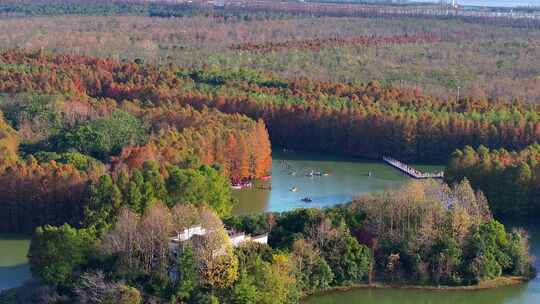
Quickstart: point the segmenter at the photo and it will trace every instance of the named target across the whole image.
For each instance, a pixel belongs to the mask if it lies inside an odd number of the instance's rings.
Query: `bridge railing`
[[[439,178],[444,178],[444,172],[428,173],[422,172],[410,166],[391,157],[384,156],[383,159],[385,162],[392,166],[416,179]]]

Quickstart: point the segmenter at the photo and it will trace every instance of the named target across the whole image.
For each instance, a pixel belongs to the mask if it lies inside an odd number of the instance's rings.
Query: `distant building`
[[[244,243],[249,241],[257,243],[266,244],[268,243],[268,234],[266,234],[255,236],[246,235],[244,232],[238,232],[240,233],[235,233],[229,234],[232,243],[234,247],[238,247]]]
[[[201,225],[195,225],[197,226],[192,226],[183,230],[184,231],[179,234],[178,233],[177,239],[180,241],[184,241],[189,240],[192,236],[197,235],[205,235],[207,232],[206,228],[205,230]]]
[[[229,234],[229,236],[233,246],[236,247],[248,240],[250,238],[243,232],[238,232],[240,233],[235,233]]]
[[[201,226],[203,225],[196,225],[185,229],[179,233],[175,236],[170,238],[169,247],[171,251],[176,251],[180,243],[187,241],[195,237],[201,237],[205,236],[209,231]],[[268,244],[268,234],[264,234],[255,236],[251,236],[243,232],[235,232],[228,230],[227,231],[233,247],[237,247],[249,241],[262,244]]]
[[[264,235],[254,236],[256,237],[251,237],[251,241],[256,243],[267,244],[268,244],[268,234],[262,234]]]

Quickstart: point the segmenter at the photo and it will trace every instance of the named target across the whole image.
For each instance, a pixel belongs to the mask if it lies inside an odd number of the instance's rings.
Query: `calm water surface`
[[[311,154],[291,152],[282,152],[273,154],[272,178],[271,182],[256,184],[256,186],[266,186],[271,185],[271,190],[252,189],[238,190],[233,191],[233,195],[239,200],[239,204],[235,207],[234,214],[246,214],[267,211],[283,211],[303,207],[323,207],[350,201],[356,194],[381,191],[402,185],[410,179],[398,171],[382,163],[364,162],[349,158],[332,157],[315,154]],[[313,171],[328,172],[330,176],[321,176],[307,177],[305,173]],[[442,170],[442,166],[421,166],[417,168],[428,171],[435,171]],[[300,200],[306,196],[312,199],[313,203],[305,203]],[[298,188],[297,192],[290,191],[294,187]],[[295,175],[290,174],[294,171]]]
[[[27,254],[29,246],[29,239],[24,236],[0,234],[0,290],[18,286],[30,278],[30,273],[27,261]]]

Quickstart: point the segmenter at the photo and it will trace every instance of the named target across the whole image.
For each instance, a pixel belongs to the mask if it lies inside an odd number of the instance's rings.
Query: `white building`
[[[268,234],[262,234],[264,235],[255,236],[251,238],[251,241],[254,242],[264,244],[268,244]]]
[[[190,239],[194,236],[197,235],[202,236],[206,235],[207,231],[207,230],[200,225],[195,225],[197,226],[192,226],[181,231],[177,236],[173,237],[170,238],[169,247],[171,251],[176,251],[177,248],[179,243],[186,241]]]
[[[177,237],[178,241],[185,241],[190,239],[195,235],[206,235],[207,231],[207,230],[200,225],[195,225],[197,226],[192,226],[183,230]]]
[[[233,247],[237,247],[248,240],[250,238],[244,232],[240,232],[238,233],[229,233],[229,236],[232,243]]]
[[[241,233],[236,233],[230,234],[230,238],[232,243],[234,247],[237,247],[241,245],[246,242],[250,242],[249,241],[257,243],[266,244],[268,243],[268,234],[266,234],[255,236],[246,235],[244,232],[239,232]]]
[[[171,251],[176,251],[179,244],[188,240],[195,236],[203,236],[208,233],[207,229],[203,228],[202,225],[196,225],[185,229],[176,236],[170,238],[169,247]],[[264,244],[268,244],[268,234],[258,235],[253,237],[243,232],[237,232],[227,231],[233,246],[233,247],[237,247],[248,241]]]

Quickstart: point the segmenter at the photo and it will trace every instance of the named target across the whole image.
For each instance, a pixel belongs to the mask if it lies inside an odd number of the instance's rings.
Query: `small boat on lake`
[[[298,192],[299,190],[299,188],[297,187],[293,187],[289,190],[292,192]]]
[[[312,170],[308,172],[306,172],[306,176],[310,177],[317,176],[319,177],[324,176],[329,176],[330,174],[330,173],[322,171],[316,171]]]
[[[308,197],[305,197],[300,200],[306,203],[311,203],[312,201],[312,199]]]
[[[233,183],[231,185],[231,189],[236,190],[244,189],[253,187],[252,186],[252,183],[249,181],[245,182],[243,182]]]

